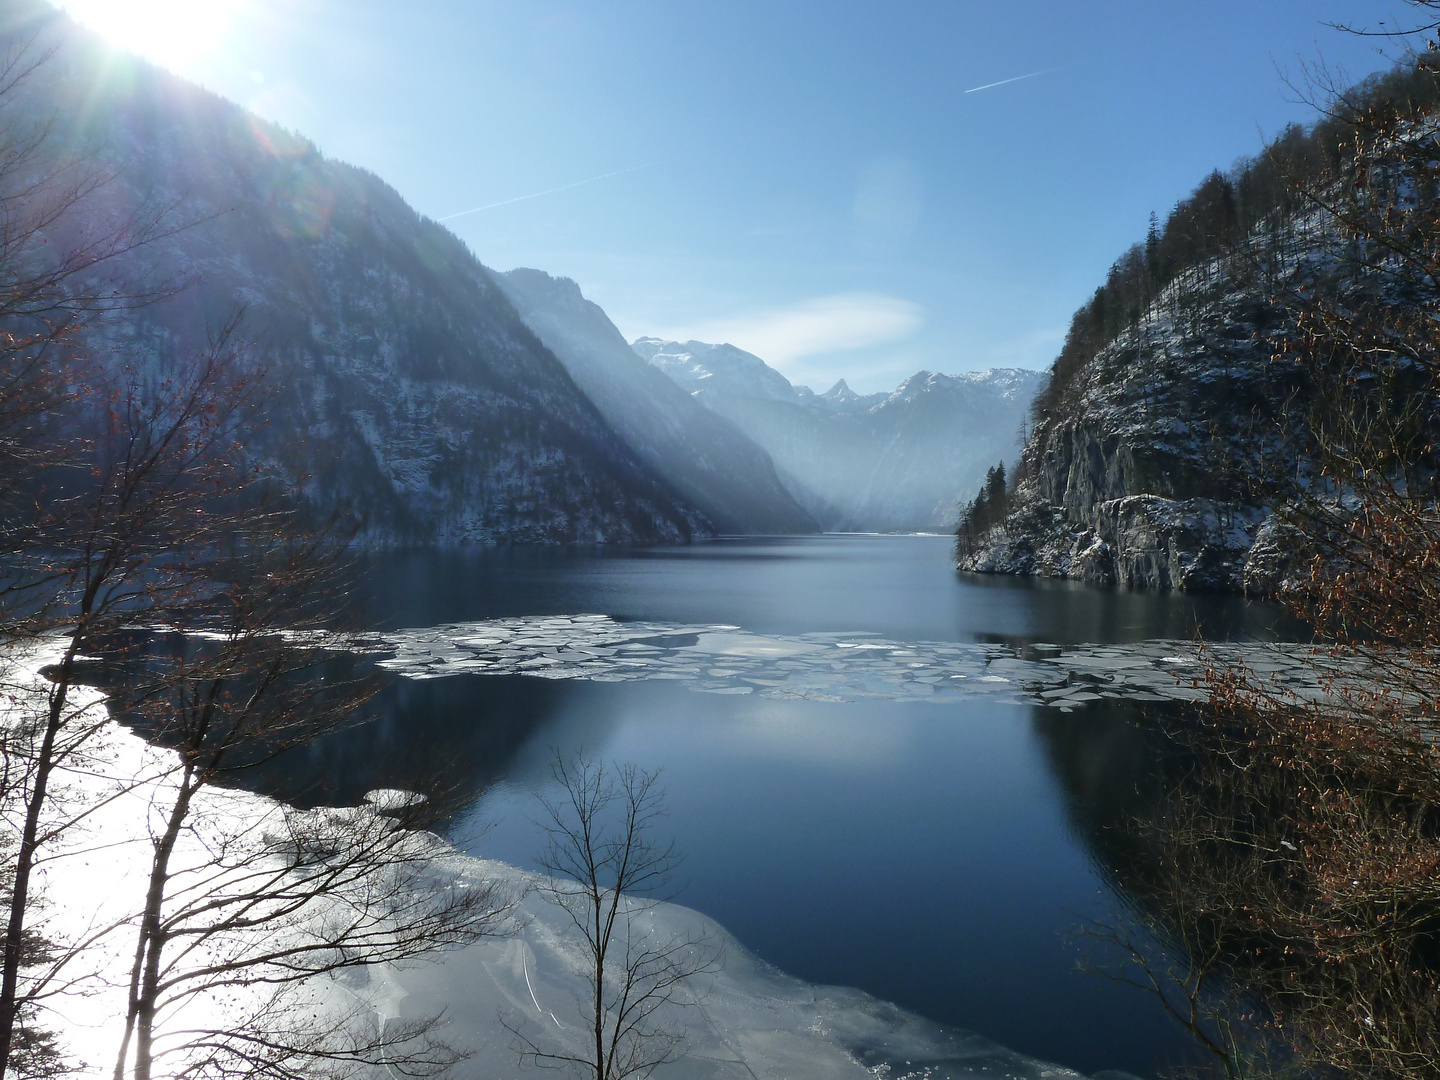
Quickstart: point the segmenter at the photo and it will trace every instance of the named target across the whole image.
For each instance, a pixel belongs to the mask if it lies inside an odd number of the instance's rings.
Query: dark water
[[[703,623],[732,623],[759,634],[865,630],[904,640],[969,641],[1015,638],[1059,643],[1138,640],[1157,637],[1241,638],[1270,635],[1278,623],[1274,609],[1226,596],[1162,594],[1096,589],[1074,583],[954,573],[949,537],[833,535],[821,537],[724,540],[684,547],[654,548],[604,554],[589,550],[523,548],[493,551],[422,551],[387,555],[377,560],[367,586],[369,615],[375,628],[422,626],[440,622],[535,614],[602,613],[625,619]]]
[[[292,769],[345,800],[377,785],[449,786],[460,794],[451,834],[477,854],[528,865],[539,846],[532,805],[555,749],[662,768],[669,793],[668,827],[687,856],[682,902],[712,915],[761,956],[804,980],[857,986],[941,1022],[972,1029],[1010,1047],[1086,1071],[1117,1067],[1145,1075],[1193,1056],[1186,1037],[1147,995],[1077,970],[1077,961],[1107,959],[1074,933],[1086,919],[1104,919],[1122,905],[1109,884],[1116,857],[1106,831],[1137,792],[1156,781],[1154,718],[1107,701],[1067,714],[979,699],[947,705],[877,701],[831,703],[714,696],[659,682],[611,684],[470,676],[392,685],[381,698],[379,721],[356,734],[316,746]],[[1058,584],[956,576],[942,537],[833,537],[730,542],[608,555],[554,551],[415,553],[384,556],[369,574],[369,614],[377,629],[525,614],[603,613],[626,619],[733,624],[755,632],[867,631],[909,640],[1125,641],[1156,637],[1249,637],[1277,633],[1275,612],[1237,598],[1145,595]]]

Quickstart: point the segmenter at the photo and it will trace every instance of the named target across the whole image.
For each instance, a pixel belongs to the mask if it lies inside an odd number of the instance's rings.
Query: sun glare
[[[240,5],[240,0],[61,0],[60,6],[77,21],[99,33],[114,45],[131,51],[173,70],[190,70],[195,63],[218,50]]]

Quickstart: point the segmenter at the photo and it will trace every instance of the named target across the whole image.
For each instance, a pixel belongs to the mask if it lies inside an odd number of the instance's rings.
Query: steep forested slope
[[[38,34],[30,54],[56,49],[6,100],[7,130],[48,128],[53,157],[78,154],[105,182],[53,231],[54,250],[116,222],[158,216],[168,232],[105,266],[123,287],[166,286],[174,295],[134,311],[93,321],[87,349],[111,370],[126,364],[156,379],[197,352],[235,312],[274,393],[264,405],[269,423],[252,448],[258,454],[293,460],[310,474],[306,492],[320,506],[354,509],[379,539],[422,542],[676,540],[710,526],[631,452],[524,322],[489,273],[451,233],[415,213],[375,175],[324,158],[312,145],[192,85],[108,50],[42,5],[10,4],[0,26],[10,47]]]
[[[699,404],[667,377],[638,357],[600,307],[584,298],[577,283],[532,269],[515,269],[496,277],[527,323],[565,365],[571,376],[638,456],[724,532],[788,534],[819,531],[815,519],[805,512],[780,482],[768,454],[730,422]]]

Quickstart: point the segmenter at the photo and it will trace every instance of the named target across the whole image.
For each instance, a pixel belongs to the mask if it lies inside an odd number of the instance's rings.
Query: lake
[[[853,684],[857,695],[768,696],[734,684],[753,673],[726,671],[730,683],[640,676],[614,683],[599,663],[594,678],[553,679],[514,673],[397,680],[381,695],[375,724],[310,748],[290,769],[294,782],[321,783],[325,798],[348,802],[375,786],[445,787],[457,800],[448,828],[455,843],[479,855],[532,866],[542,840],[532,819],[553,753],[577,753],[663,770],[670,812],[664,824],[686,856],[678,901],[713,916],[759,957],[804,980],[858,987],[942,1023],[970,1029],[1017,1050],[1088,1072],[1117,1068],[1146,1076],[1194,1056],[1187,1037],[1148,995],[1078,968],[1117,959],[1078,933],[1087,920],[1105,920],[1125,905],[1115,886],[1118,855],[1106,832],[1137,791],[1159,782],[1154,707],[1095,700],[1065,712],[980,695],[933,701],[889,695],[885,680]],[[841,646],[887,648],[917,669],[944,643],[1055,644],[1133,642],[1156,638],[1261,639],[1286,630],[1274,609],[1235,597],[1139,594],[1060,583],[956,575],[946,537],[837,536],[722,540],[687,547],[609,552],[527,549],[387,553],[372,560],[365,588],[366,619],[377,631],[584,613],[671,627],[676,641],[692,626],[804,644],[820,635],[854,635]],[[758,692],[777,682],[749,678]]]

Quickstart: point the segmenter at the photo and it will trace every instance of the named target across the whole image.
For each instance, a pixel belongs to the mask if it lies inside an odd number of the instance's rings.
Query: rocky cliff
[[[1067,340],[1032,408],[1032,429],[1013,488],[972,500],[956,533],[961,570],[1054,576],[1143,588],[1216,589],[1271,594],[1299,584],[1298,567],[1343,557],[1352,521],[1374,521],[1375,498],[1426,515],[1440,476],[1432,458],[1440,439],[1440,397],[1434,393],[1435,237],[1440,234],[1440,186],[1434,166],[1440,147],[1440,79],[1434,54],[1416,57],[1335,97],[1313,129],[1291,126],[1258,157],[1212,175],[1113,265],[1105,282],[1075,315]]]
[[[1010,497],[1009,513],[960,559],[965,570],[1058,577],[1137,588],[1266,592],[1275,585],[1272,514],[1249,483],[1257,454],[1284,454],[1299,380],[1293,366],[1277,358],[1270,332],[1281,318],[1266,283],[1247,273],[1244,258],[1235,256],[1190,271],[1169,284],[1136,321],[1070,376],[1048,422],[1038,424],[1023,451],[1020,479]]]

